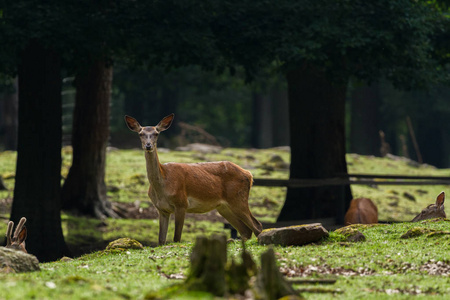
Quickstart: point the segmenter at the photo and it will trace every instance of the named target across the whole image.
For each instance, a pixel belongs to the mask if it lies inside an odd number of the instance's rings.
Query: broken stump
[[[205,291],[209,292],[216,296],[224,296],[227,290],[225,276],[225,268],[227,259],[226,236],[213,235],[209,240],[207,237],[197,237],[194,247],[191,254],[190,261],[191,265],[189,273],[186,280],[187,289]]]
[[[261,269],[257,277],[256,286],[258,293],[259,298],[267,300],[274,300],[279,299],[283,297],[289,296],[289,299],[305,299],[296,293],[289,282],[285,280],[284,276],[281,274],[277,265],[275,255],[273,249],[270,247],[267,251],[261,254]]]

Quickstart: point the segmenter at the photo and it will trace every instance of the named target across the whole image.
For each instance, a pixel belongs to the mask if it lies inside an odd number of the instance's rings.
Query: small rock
[[[143,249],[143,245],[141,243],[136,240],[129,238],[120,238],[109,243],[107,247],[106,246],[106,250],[119,249]]]
[[[345,236],[347,242],[358,242],[365,241],[366,239],[366,237],[356,228],[351,225],[341,228],[340,228],[334,232],[336,232],[339,233]]]
[[[417,237],[430,232],[430,230],[423,228],[419,227],[415,227],[413,228],[412,228],[402,235],[400,238],[405,239],[410,238]]]
[[[269,162],[273,163],[284,162],[283,158],[279,155],[275,154],[273,154],[269,160]]]
[[[221,152],[223,148],[220,146],[198,143],[192,143],[194,144],[189,144],[185,146],[179,147],[176,148],[177,151],[194,151],[206,154],[212,153],[216,153],[216,154]]]
[[[404,197],[409,200],[412,201],[414,201],[415,203],[416,200],[414,196],[413,194],[412,196],[412,194],[408,192],[404,192],[403,194],[403,198]]]
[[[313,223],[315,224],[310,224],[294,226],[279,228],[267,229],[262,232],[258,237],[258,242],[262,245],[273,244],[285,246],[292,246],[290,245],[298,246],[319,241],[322,238],[328,236],[328,231],[319,223]]]
[[[65,256],[61,258],[60,261],[65,262],[73,261],[73,258],[72,258]]]
[[[33,255],[20,251],[10,249],[2,247],[0,247],[0,273],[16,273],[23,272],[38,271],[40,270],[39,263],[38,259]]]

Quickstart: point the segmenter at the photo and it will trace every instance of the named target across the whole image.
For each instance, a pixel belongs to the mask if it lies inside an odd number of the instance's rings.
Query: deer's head
[[[6,248],[22,251],[26,253],[27,253],[25,246],[25,240],[27,236],[27,230],[25,226],[24,225],[26,221],[26,217],[22,217],[19,222],[14,233],[14,235],[12,235],[14,224],[11,220],[8,224],[8,225],[6,233],[7,243]]]
[[[444,208],[445,193],[443,192],[442,192],[437,196],[435,204],[431,204],[422,210],[422,212],[413,219],[412,222],[415,222],[427,219],[434,218],[446,218],[446,214]]]
[[[174,118],[174,114],[173,113],[163,118],[156,126],[146,126],[142,127],[136,119],[130,116],[125,115],[125,121],[127,125],[130,130],[138,133],[139,134],[142,146],[142,149],[146,151],[151,152],[155,150],[157,146],[157,142],[160,131],[161,132],[168,129],[171,125]]]

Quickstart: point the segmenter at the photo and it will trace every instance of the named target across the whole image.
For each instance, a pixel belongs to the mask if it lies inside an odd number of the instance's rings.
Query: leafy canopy
[[[436,79],[437,58],[435,54],[432,41],[435,36],[448,30],[448,22],[436,7],[426,1],[404,0],[382,0],[376,1],[354,0],[283,0],[275,1],[227,0],[218,2],[217,14],[212,25],[217,44],[223,56],[228,59],[229,64],[237,64],[245,66],[250,75],[261,67],[267,65],[274,60],[278,61],[280,66],[286,69],[295,68],[309,64],[325,69],[335,80],[353,75],[360,79],[370,81],[384,76],[396,84],[408,87],[420,86],[430,79]]]

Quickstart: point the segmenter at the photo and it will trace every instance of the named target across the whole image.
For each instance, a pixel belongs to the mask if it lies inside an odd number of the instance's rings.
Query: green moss
[[[416,227],[409,229],[407,232],[401,235],[401,238],[404,239],[412,238],[420,236],[430,232],[430,230],[425,228],[419,227]]]
[[[109,243],[107,247],[106,246],[106,250],[119,249],[143,249],[143,247],[141,243],[136,240],[129,238],[120,238]]]

